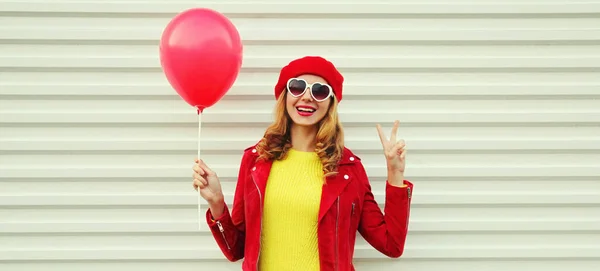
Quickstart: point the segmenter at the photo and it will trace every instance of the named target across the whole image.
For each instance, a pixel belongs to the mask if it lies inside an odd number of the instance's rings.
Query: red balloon
[[[160,57],[161,65],[169,83],[186,102],[201,111],[219,101],[230,89],[238,76],[242,63],[243,47],[239,33],[230,20],[220,13],[213,10],[202,8],[193,8],[185,11],[175,16],[165,28],[160,41]]]

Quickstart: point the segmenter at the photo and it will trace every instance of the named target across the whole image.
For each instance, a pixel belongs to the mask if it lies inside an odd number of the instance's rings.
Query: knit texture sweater
[[[319,270],[319,255],[317,235],[317,227],[323,180],[323,168],[318,155],[314,152],[304,152],[290,149],[286,158],[280,161],[274,161],[266,186],[264,202],[260,257],[259,264],[261,271],[301,270],[306,271]]]

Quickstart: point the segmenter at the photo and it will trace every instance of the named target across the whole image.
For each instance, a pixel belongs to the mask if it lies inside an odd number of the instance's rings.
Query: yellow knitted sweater
[[[316,152],[304,152],[290,149],[285,160],[274,162],[267,182],[264,201],[261,248],[259,261],[260,271],[300,270],[305,271],[319,270],[319,255],[317,237],[317,226],[323,181],[323,170],[321,162]]]

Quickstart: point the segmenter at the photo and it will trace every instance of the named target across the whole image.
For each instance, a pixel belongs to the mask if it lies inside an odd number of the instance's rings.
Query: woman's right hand
[[[202,160],[195,159],[195,163],[193,167],[193,186],[196,191],[200,190],[200,194],[209,204],[214,216],[217,217],[221,215],[219,213],[223,211],[214,209],[222,209],[224,204],[224,198],[220,182],[215,172],[210,169]]]

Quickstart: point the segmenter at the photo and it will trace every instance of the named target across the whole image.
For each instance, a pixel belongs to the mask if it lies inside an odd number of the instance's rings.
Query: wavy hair
[[[320,122],[316,138],[316,146],[315,151],[318,155],[323,165],[324,179],[337,174],[337,168],[343,152],[344,146],[344,136],[342,126],[339,120],[337,109],[338,103],[333,95],[328,111]],[[279,160],[284,158],[291,147],[291,140],[290,129],[292,121],[286,109],[286,102],[287,92],[285,92],[279,98],[276,103],[275,110],[275,117],[273,122],[266,130],[263,137],[259,142],[256,147],[259,154],[258,160]]]

